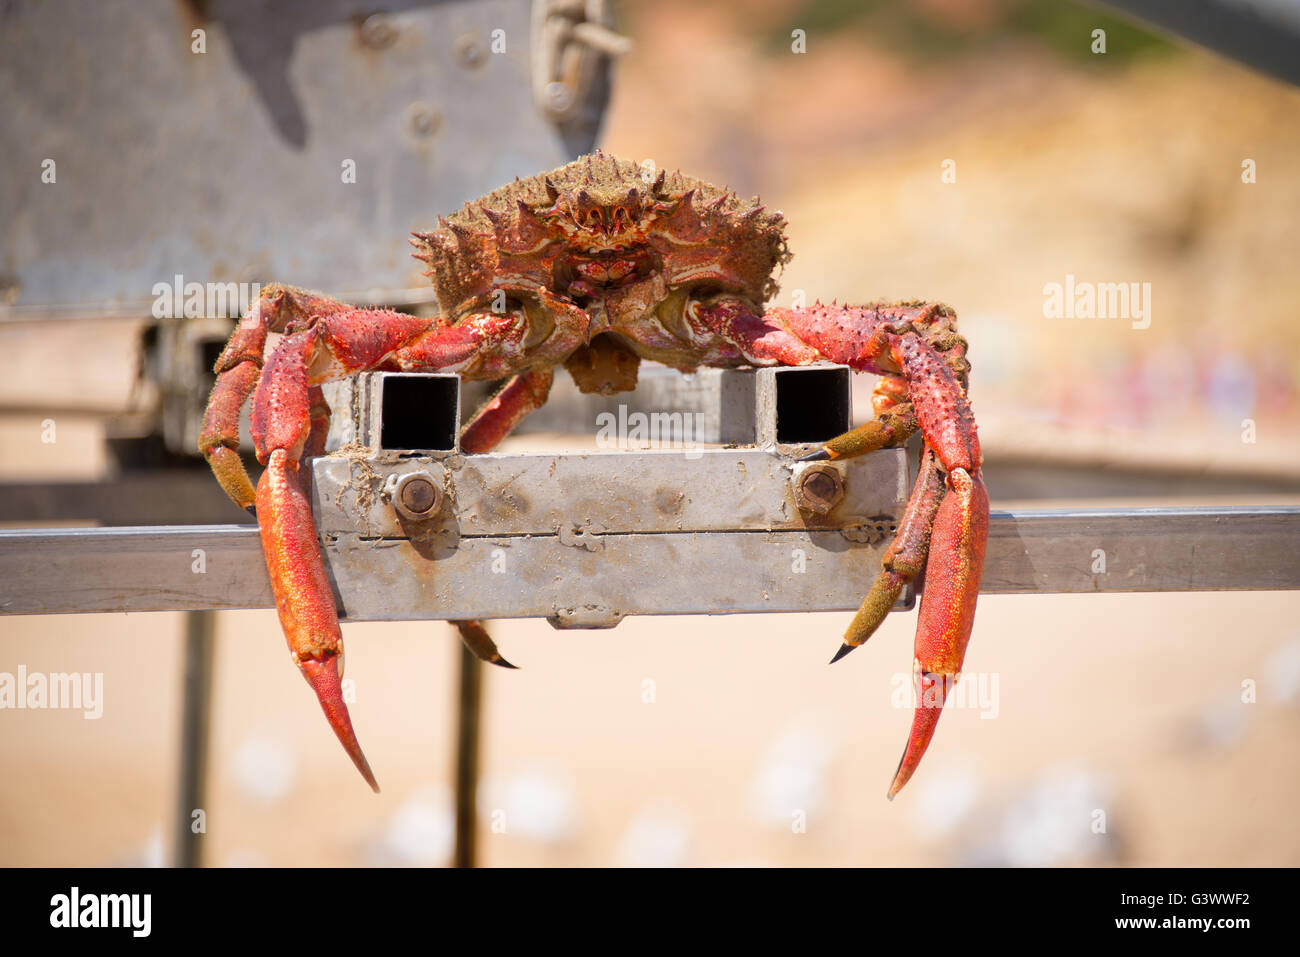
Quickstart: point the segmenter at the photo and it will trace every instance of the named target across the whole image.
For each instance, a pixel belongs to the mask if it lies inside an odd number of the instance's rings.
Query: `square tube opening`
[[[448,451],[457,448],[459,377],[452,375],[403,374],[386,376],[383,381],[380,415],[380,448],[390,450]]]
[[[823,442],[850,429],[850,371],[843,368],[813,369],[782,369],[775,376],[776,398],[776,439],[778,443],[798,444]]]

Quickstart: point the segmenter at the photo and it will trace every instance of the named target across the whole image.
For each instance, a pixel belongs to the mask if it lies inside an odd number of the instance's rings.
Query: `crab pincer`
[[[914,650],[914,692],[917,697],[909,739],[887,795],[892,799],[912,777],[932,739],[948,692],[959,677],[974,622],[975,606],[981,581],[989,515],[988,495],[978,471],[972,475],[960,467],[948,474],[948,490],[938,508],[932,531]]]
[[[343,653],[342,638],[331,591],[312,521],[310,503],[296,462],[291,464],[285,450],[274,450],[256,489],[261,538],[281,623],[295,664],[314,691],[329,724],[359,772],[374,791],[380,790],[354,731],[342,690]]]

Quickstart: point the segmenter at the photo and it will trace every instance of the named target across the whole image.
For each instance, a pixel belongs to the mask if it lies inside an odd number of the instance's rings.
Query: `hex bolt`
[[[825,515],[841,502],[845,493],[844,482],[839,470],[833,466],[825,463],[815,463],[804,469],[795,482],[794,497],[799,508],[820,515]]]
[[[401,477],[397,482],[392,495],[392,505],[399,515],[410,520],[424,520],[436,514],[442,509],[443,493],[428,474],[421,472],[414,472]]]

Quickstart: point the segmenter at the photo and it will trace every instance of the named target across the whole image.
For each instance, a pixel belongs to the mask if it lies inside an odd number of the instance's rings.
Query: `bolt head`
[[[429,517],[439,512],[442,502],[442,491],[427,474],[414,473],[404,477],[398,482],[393,499],[393,505],[400,515],[409,519],[420,519]]]
[[[806,468],[799,476],[795,484],[795,501],[799,508],[820,515],[827,514],[842,501],[844,494],[844,481],[838,469],[826,463],[816,463]]]

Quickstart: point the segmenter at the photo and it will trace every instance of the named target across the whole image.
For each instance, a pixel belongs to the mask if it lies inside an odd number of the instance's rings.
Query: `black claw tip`
[[[256,506],[254,505],[250,505],[245,507],[245,511],[247,512],[255,518],[257,517]]]
[[[824,447],[797,459],[801,462],[810,461],[819,461],[831,459],[830,453]]]
[[[857,646],[847,644],[842,644],[842,645],[830,662],[832,664],[843,658]]]
[[[514,665],[499,655],[489,660],[492,664],[508,669],[519,670],[517,666]]]

